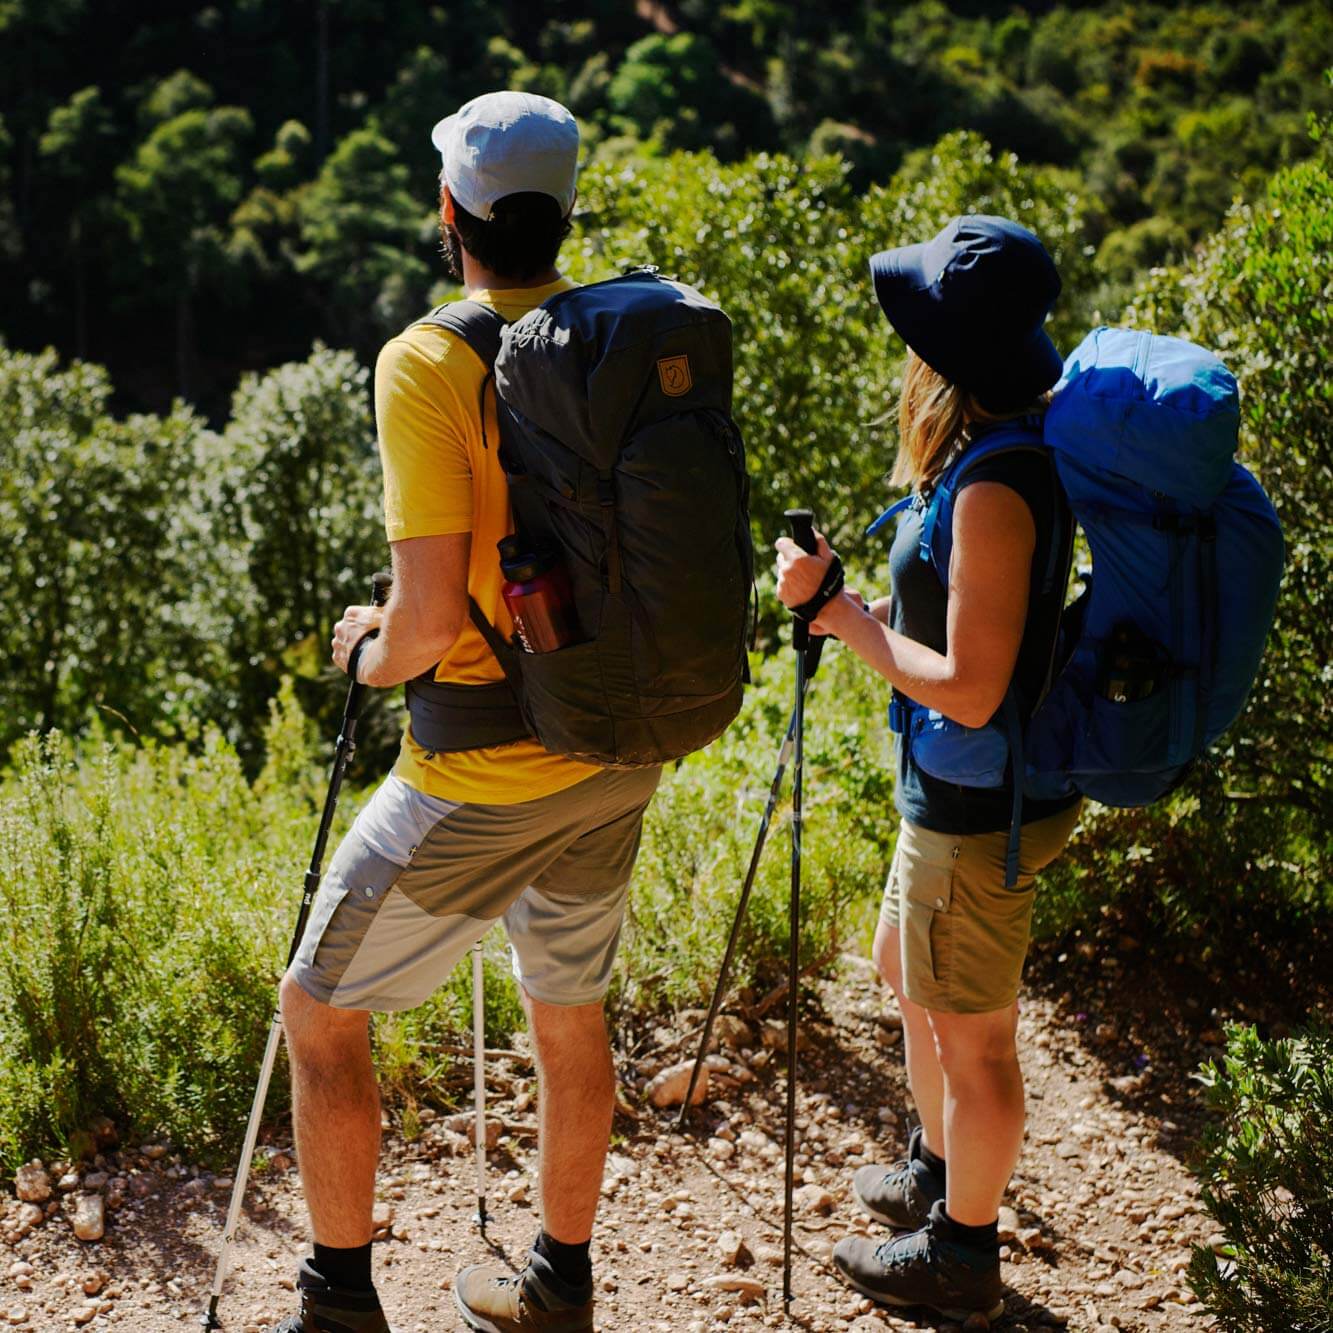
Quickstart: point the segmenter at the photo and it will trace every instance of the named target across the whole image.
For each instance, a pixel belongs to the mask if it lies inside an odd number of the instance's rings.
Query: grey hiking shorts
[[[339,847],[320,886],[291,974],[314,999],[341,1008],[388,1011],[412,1008],[423,1002],[500,917],[510,938],[515,976],[533,999],[553,1005],[576,1005],[600,1001],[608,987],[645,810],[659,782],[660,768],[603,771],[558,793],[517,804],[456,803],[425,795],[393,775],[387,778],[359,814]]]

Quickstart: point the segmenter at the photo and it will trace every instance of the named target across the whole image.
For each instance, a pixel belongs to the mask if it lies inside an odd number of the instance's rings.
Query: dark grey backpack
[[[416,742],[438,752],[473,749],[534,735],[548,750],[605,766],[644,766],[682,757],[715,739],[737,713],[748,672],[746,652],[753,570],[744,450],[731,410],[732,362],[730,321],[718,307],[687,286],[644,270],[558,294],[510,325],[487,307],[466,300],[438,308],[427,319],[463,337],[494,375],[500,431],[499,460],[506,473],[517,531],[531,543],[555,551],[570,575],[582,640],[553,652],[531,654],[504,640],[473,602],[470,615],[505,669],[504,683],[471,688],[434,682],[432,670],[408,685],[408,700]]]

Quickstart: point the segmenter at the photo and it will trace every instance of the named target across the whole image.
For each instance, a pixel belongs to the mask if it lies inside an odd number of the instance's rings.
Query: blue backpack
[[[1048,451],[1070,507],[1092,550],[1093,572],[1082,595],[1063,614],[1047,691],[1025,722],[1012,686],[994,718],[983,728],[967,728],[899,694],[889,719],[919,768],[939,780],[975,787],[1003,787],[1008,771],[1024,777],[1015,783],[1006,884],[1016,884],[1023,798],[1052,799],[1078,792],[1109,806],[1148,805],[1171,791],[1239,715],[1257,672],[1274,615],[1284,556],[1283,538],[1274,509],[1256,479],[1234,459],[1240,421],[1235,378],[1215,356],[1183,340],[1129,330],[1098,328],[1067,359],[1040,435],[1029,424],[992,430],[948,468],[929,498],[922,525],[921,555],[947,583],[954,500],[963,477],[984,458],[1021,448]],[[1069,574],[1055,567],[1061,542],[1055,540],[1046,582]],[[913,501],[896,504],[871,525],[873,533]]]

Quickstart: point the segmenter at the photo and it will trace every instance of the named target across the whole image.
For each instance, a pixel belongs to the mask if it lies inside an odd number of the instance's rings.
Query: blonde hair
[[[929,487],[946,469],[957,450],[969,441],[971,424],[1019,418],[1044,409],[1051,395],[1047,391],[1019,411],[996,414],[983,409],[973,395],[935,370],[909,349],[903,376],[902,390],[898,405],[899,445],[890,481],[894,487],[909,486],[918,491]]]
[[[902,391],[898,406],[899,446],[890,480],[893,486],[908,486],[919,489],[929,485],[946,467],[952,454],[964,437],[968,421],[971,395],[936,371],[909,349],[903,376]]]

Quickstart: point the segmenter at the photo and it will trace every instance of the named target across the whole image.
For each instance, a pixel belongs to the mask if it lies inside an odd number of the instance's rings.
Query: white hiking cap
[[[491,219],[494,202],[522,191],[542,193],[557,199],[562,215],[568,216],[575,199],[580,135],[574,117],[562,104],[540,95],[515,91],[502,91],[481,95],[435,125],[430,138],[442,156],[445,182],[456,202],[469,213],[486,222]]]

